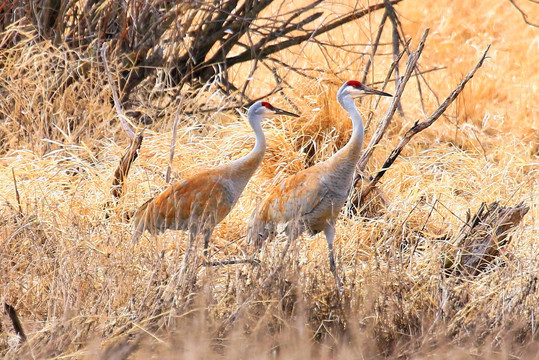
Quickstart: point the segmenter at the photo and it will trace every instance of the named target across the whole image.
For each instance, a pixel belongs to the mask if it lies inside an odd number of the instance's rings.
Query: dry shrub
[[[107,100],[107,94],[102,94],[105,83],[98,63],[84,57],[75,51],[56,47],[48,42],[35,43],[36,34],[28,33],[26,38],[18,43],[15,47],[2,51],[2,65],[0,75],[3,91],[3,98],[0,104],[0,113],[3,119],[0,131],[0,138],[3,153],[13,149],[27,148],[40,155],[56,148],[55,143],[68,145],[85,143],[94,149],[95,144],[93,140],[112,136],[114,130],[109,122],[103,120],[112,116],[111,108]]]

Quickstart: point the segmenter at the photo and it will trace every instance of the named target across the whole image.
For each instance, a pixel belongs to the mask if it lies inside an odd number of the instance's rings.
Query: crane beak
[[[299,117],[299,115],[289,112],[285,110],[280,109],[275,107],[274,106],[272,110],[273,110],[275,114],[280,115],[285,115],[295,117]]]
[[[367,86],[363,85],[362,90],[368,95],[378,95],[383,96],[392,97],[394,96],[390,94],[382,91],[371,88]]]

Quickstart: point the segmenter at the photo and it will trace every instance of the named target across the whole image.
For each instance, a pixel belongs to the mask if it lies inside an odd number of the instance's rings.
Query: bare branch
[[[12,167],[12,172],[14,185],[16,198],[18,205],[19,211],[19,215],[23,217],[23,213],[20,199],[20,195],[18,190],[16,178],[15,173],[13,168]]]
[[[382,138],[385,132],[390,124],[406,85],[417,62],[421,54],[425,44],[426,39],[430,29],[426,29],[419,43],[418,48],[408,59],[406,68],[402,80],[397,86],[394,96],[389,108],[384,116],[381,120],[379,125],[369,143],[366,149],[363,153],[358,163],[358,167],[361,172],[363,171],[376,146]],[[354,185],[359,180],[359,176],[357,176]]]
[[[398,87],[400,81],[398,61],[400,51],[399,48],[401,38],[399,32],[399,27],[400,23],[398,19],[395,11],[392,5],[388,0],[384,0],[384,4],[386,8],[386,13],[390,19],[392,26],[392,46],[394,61],[396,63],[395,72],[395,80]],[[397,104],[397,109],[401,117],[405,116],[400,99]],[[402,40],[404,41],[404,37]]]
[[[20,338],[22,342],[26,342],[27,338],[24,331],[21,323],[17,313],[14,307],[8,303],[4,303],[4,309],[7,314],[11,320],[12,322],[13,327],[16,333]]]
[[[131,165],[135,160],[138,156],[138,151],[140,148],[143,138],[143,134],[144,130],[142,130],[132,141],[131,145],[121,159],[119,165],[114,174],[114,177],[112,185],[112,194],[117,202],[120,198],[124,191],[125,178],[127,178]]]
[[[316,36],[326,33],[342,25],[358,19],[372,12],[384,7],[383,3],[372,5],[365,9],[360,10],[343,17],[317,29]],[[299,35],[288,40],[282,41],[276,44],[264,48],[260,50],[261,56],[264,57],[280,51],[289,47],[297,45],[305,41],[311,37],[313,33],[311,32],[303,35]],[[250,51],[246,51],[238,55],[226,59],[227,63],[229,67],[235,64],[247,61],[253,59],[253,55]],[[396,4],[403,0],[392,0],[390,4]]]
[[[510,3],[518,10],[526,24],[527,24],[534,27],[539,27],[539,24],[536,24],[529,21],[528,18],[527,14],[513,1],[515,0],[509,0]],[[534,3],[538,3],[538,2],[531,0],[530,1]]]
[[[106,52],[107,48],[105,43],[101,48],[101,54],[104,62],[107,78],[108,76],[109,83],[111,87],[111,90],[116,111],[122,125],[122,127],[130,139],[134,139],[135,133],[133,129],[126,120],[128,118],[124,114],[121,107],[114,83],[111,76],[110,71],[108,64]]]
[[[431,126],[446,110],[462,91],[468,82],[482,65],[487,55],[488,50],[490,49],[490,45],[488,45],[479,61],[475,66],[464,78],[459,84],[444,101],[437,110],[422,122],[417,121],[406,133],[399,143],[390,154],[381,169],[362,192],[362,198],[364,198],[375,186],[388,169],[394,162],[400,154],[405,146],[409,143],[413,136]]]
[[[424,74],[442,70],[446,70],[448,68],[445,66],[441,66],[439,67],[435,67],[425,70],[417,72],[415,69],[413,74],[409,77],[413,78],[417,78]],[[387,83],[393,82],[396,80],[392,79],[388,79],[386,83],[386,81],[379,81],[371,83],[369,84],[372,85],[378,85],[383,84],[384,89]]]
[[[370,85],[375,85],[382,84],[381,90],[384,91],[388,83],[391,81],[395,81],[395,79],[391,80],[391,76],[393,72],[396,68],[397,67],[400,60],[406,51],[407,50],[403,50],[396,59],[395,58],[387,72],[386,77],[383,82],[377,82]],[[368,117],[368,119],[365,128],[368,129],[370,125],[370,123],[375,112],[371,112]],[[376,110],[381,100],[381,97],[377,97],[374,108]]]
[[[411,53],[408,59],[406,68],[402,80],[398,83],[392,102],[383,118],[381,120],[376,130],[371,139],[367,148],[363,153],[356,167],[356,173],[351,190],[355,189],[360,180],[364,177],[364,169],[377,144],[379,143],[388,127],[397,108],[405,87],[412,73],[416,66],[425,44],[426,39],[428,35],[429,30],[427,27],[419,43],[418,48],[415,52]],[[360,205],[365,196],[363,191],[361,195],[356,191],[349,200],[355,210],[351,212],[355,213],[359,208]],[[385,83],[389,80],[393,69],[390,70],[386,76]],[[397,66],[399,57],[392,64],[392,68]],[[399,56],[403,55],[407,48],[405,45],[405,49],[399,55]]]
[[[385,23],[387,19],[387,11],[385,11],[381,20],[380,23],[375,39],[372,49],[372,53],[368,60],[366,65],[365,68],[362,80],[362,83],[365,83],[368,75],[368,73],[374,57],[376,53],[378,48]]]
[[[173,126],[171,143],[169,160],[169,164],[167,168],[165,180],[168,183],[170,183],[171,168],[174,156],[176,139],[177,135],[177,128],[179,120],[179,114],[180,110],[183,100],[183,98],[182,98],[179,105],[174,118]]]

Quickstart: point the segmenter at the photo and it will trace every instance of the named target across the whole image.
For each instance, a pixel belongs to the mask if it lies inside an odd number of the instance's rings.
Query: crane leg
[[[324,232],[328,246],[328,252],[330,265],[330,269],[334,276],[338,287],[341,292],[343,287],[340,277],[337,272],[335,261],[333,246],[333,242],[335,235],[335,225],[329,224],[324,230]]]
[[[137,244],[140,238],[143,234],[145,229],[144,227],[144,223],[145,222],[141,221],[133,227],[134,232],[133,233],[130,243],[133,246]]]
[[[193,246],[195,241],[196,235],[196,231],[189,231],[189,241],[186,249],[184,255],[182,266],[180,270],[179,278],[180,278],[183,282],[187,272],[190,259]]]
[[[203,254],[206,259],[206,261],[209,261],[209,244],[213,231],[213,229],[206,232],[205,231],[204,238],[204,247]]]
[[[142,235],[142,232],[138,230],[135,230],[135,231],[131,238],[130,243],[133,246],[137,244],[139,240]]]

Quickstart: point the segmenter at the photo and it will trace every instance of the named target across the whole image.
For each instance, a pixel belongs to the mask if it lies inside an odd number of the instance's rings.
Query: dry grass
[[[487,43],[493,43],[491,58],[477,74],[445,118],[415,138],[383,179],[380,188],[390,201],[386,209],[368,217],[341,218],[338,223],[336,243],[338,266],[345,283],[344,297],[338,298],[327,261],[324,236],[304,237],[293,248],[277,278],[257,296],[231,328],[223,330],[220,325],[252,292],[275,266],[283,241],[268,245],[260,268],[246,265],[199,269],[196,283],[187,295],[177,279],[186,242],[186,234],[169,232],[133,248],[129,247],[130,228],[122,216],[165,187],[164,179],[175,107],[167,108],[160,121],[148,127],[139,156],[129,177],[126,196],[106,216],[102,206],[109,201],[113,172],[128,143],[115,117],[108,86],[98,64],[75,51],[35,42],[32,32],[14,49],[2,50],[0,74],[0,144],[0,300],[16,307],[29,339],[21,346],[6,315],[0,315],[0,354],[8,358],[121,358],[130,353],[133,358],[294,358],[451,358],[534,359],[539,351],[538,319],[539,230],[537,196],[539,157],[539,114],[537,103],[539,76],[539,30],[526,25],[508,1],[496,0],[469,2],[406,0],[398,7],[406,33],[416,40],[426,26],[432,29],[421,62],[423,67],[444,66],[448,69],[425,75],[433,88],[442,99],[477,60]],[[337,105],[333,81],[359,77],[366,59],[347,59],[339,49],[330,49],[331,61],[315,46],[306,46],[297,63],[337,73],[317,82],[288,77],[296,89],[285,89],[286,96],[301,110],[302,119],[276,119],[264,124],[268,140],[267,156],[234,210],[216,230],[212,242],[214,258],[243,257],[246,219],[266,188],[310,164],[328,157],[347,140],[351,127],[344,111]],[[467,209],[498,200],[510,206],[524,200],[531,208],[509,244],[487,272],[471,280],[444,275],[442,260],[463,222]],[[242,155],[253,145],[253,135],[240,114],[223,112],[182,116],[172,174],[175,180]],[[397,118],[367,168],[375,171],[401,134],[423,115],[413,79],[402,97],[407,119]],[[367,42],[375,35],[378,15],[330,35],[335,42]],[[191,111],[201,102],[224,106],[224,98],[210,89],[182,106]],[[267,92],[267,73],[256,73],[250,95]],[[391,59],[377,61],[370,79],[382,80]],[[83,68],[84,80],[65,87],[71,73]],[[425,89],[427,114],[436,108],[436,99]],[[281,96],[269,99],[281,108],[291,108]],[[22,213],[17,204],[12,172],[16,174]],[[390,102],[382,101],[373,118],[379,119]],[[303,148],[313,139],[316,151],[307,156]],[[372,99],[361,103],[365,116],[373,107]],[[295,61],[297,53],[282,54],[283,61]],[[155,102],[139,109],[153,115]],[[250,70],[238,67],[238,77]],[[139,93],[142,105],[149,94]]]

